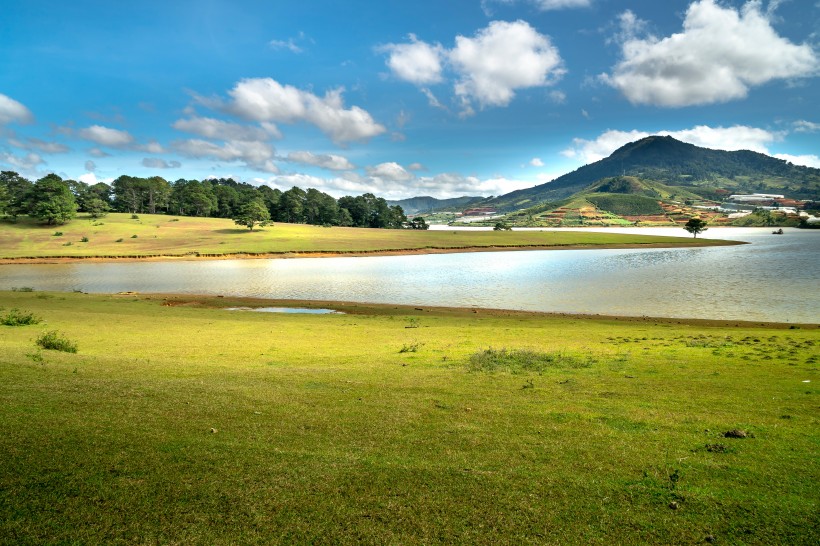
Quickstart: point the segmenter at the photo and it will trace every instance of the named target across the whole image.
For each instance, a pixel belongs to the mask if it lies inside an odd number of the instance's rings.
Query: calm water
[[[305,299],[533,310],[537,311],[806,322],[820,322],[820,231],[788,229],[783,236],[772,235],[770,230],[727,228],[708,231],[710,237],[748,241],[752,244],[727,247],[680,249],[538,251],[347,258],[114,263],[84,263],[45,265],[0,265],[0,288],[30,286],[36,289],[106,293],[120,292],[216,294],[284,299]],[[681,235],[680,228],[639,229],[639,233]]]

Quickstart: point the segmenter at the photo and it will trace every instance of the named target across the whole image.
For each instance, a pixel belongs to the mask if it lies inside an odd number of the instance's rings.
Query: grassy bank
[[[640,235],[564,232],[415,231],[311,226],[291,224],[279,224],[250,232],[225,219],[140,215],[135,219],[127,214],[111,214],[101,219],[77,219],[63,226],[46,226],[22,217],[18,223],[0,222],[0,258],[71,257],[125,257],[253,254],[257,255],[293,253],[366,253],[370,252],[530,247],[657,245],[712,245],[726,242],[694,240],[681,229],[681,237],[656,237]]]
[[[819,522],[818,333],[817,328],[644,319],[599,319],[503,312],[401,308],[391,306],[335,305],[347,314],[295,315],[226,311],[218,307],[249,303],[219,298],[191,299],[0,291],[0,319],[14,308],[44,320],[38,324],[0,328],[0,542],[11,544],[129,542],[168,543],[553,543],[770,543],[815,544],[820,540]],[[50,330],[77,344],[77,354],[43,349],[35,341]]]

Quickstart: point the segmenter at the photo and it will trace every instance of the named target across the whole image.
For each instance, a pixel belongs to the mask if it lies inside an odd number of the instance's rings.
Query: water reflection
[[[361,301],[365,302],[519,309],[540,311],[809,322],[820,322],[820,231],[788,230],[785,236],[771,236],[770,231],[714,229],[708,235],[752,241],[750,245],[717,248],[542,251],[314,259],[115,263],[88,263],[0,266],[0,288],[31,286],[39,290],[53,290],[110,293],[125,291],[228,295],[288,299]]]

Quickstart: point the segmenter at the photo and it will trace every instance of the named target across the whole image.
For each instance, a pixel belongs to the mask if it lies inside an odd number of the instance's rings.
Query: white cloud
[[[36,138],[27,138],[23,141],[16,138],[9,138],[8,142],[13,146],[23,149],[31,151],[35,150],[44,153],[54,154],[55,153],[65,153],[71,150],[69,147],[61,143],[44,141]]]
[[[24,124],[33,122],[34,117],[30,110],[21,103],[5,95],[0,93],[0,125],[4,125],[10,123],[15,122]]]
[[[144,167],[158,169],[164,169],[177,168],[181,167],[181,163],[175,160],[167,161],[160,158],[143,158],[141,163]]]
[[[99,148],[95,147],[88,150],[88,153],[93,157],[101,158],[110,156],[111,155]]]
[[[521,2],[528,3],[543,11],[571,8],[587,7],[591,5],[592,0],[482,0],[482,8],[487,15],[491,16],[493,12],[492,8],[494,4],[512,5]]]
[[[534,167],[543,167],[544,165],[543,161],[539,158],[534,158],[530,160],[529,164]]]
[[[286,40],[271,40],[268,45],[273,49],[277,50],[282,49],[286,49],[294,53],[300,53],[304,50],[296,44],[293,38]]]
[[[460,106],[462,117],[474,114],[473,102],[481,108],[492,106],[506,106],[514,98],[517,90],[551,85],[561,78],[566,71],[557,48],[552,44],[549,37],[539,33],[525,21],[518,20],[513,22],[494,21],[471,37],[457,36],[453,49],[447,49],[440,45],[427,43],[410,34],[410,43],[385,45],[378,49],[389,53],[387,64],[395,76],[418,86],[433,107],[446,109],[428,86],[444,81],[445,67],[453,74],[453,89]],[[567,96],[557,91],[550,98],[561,103]]]
[[[560,153],[566,157],[578,159],[580,163],[588,164],[606,157],[625,144],[653,135],[670,136],[681,141],[707,148],[732,151],[739,150],[749,150],[769,154],[767,145],[783,139],[783,134],[746,126],[719,127],[697,126],[693,128],[676,131],[660,131],[652,133],[634,130],[630,131],[608,130],[594,140],[588,140],[579,138],[573,139],[573,145]]]
[[[455,86],[455,93],[466,103],[476,100],[481,107],[507,105],[513,98],[516,90],[549,85],[560,79],[565,72],[558,49],[553,46],[547,36],[540,34],[526,22],[521,20],[513,22],[495,21],[471,38],[457,35],[455,48],[449,52],[449,59],[461,77]]]
[[[566,94],[562,91],[558,90],[554,90],[549,93],[549,98],[556,104],[562,104],[566,103],[567,98]]]
[[[799,165],[816,168],[820,169],[820,156],[814,155],[802,155],[780,154],[776,154],[774,157],[790,162],[795,165]]]
[[[283,85],[270,78],[253,78],[240,81],[229,93],[233,100],[226,109],[246,119],[262,122],[278,122],[291,123],[303,121],[313,124],[338,144],[369,139],[385,132],[385,127],[375,122],[368,112],[356,106],[345,109],[342,98],[342,89],[335,89],[327,92],[324,97],[319,97],[307,91],[303,91],[289,85]]]
[[[16,170],[22,171],[25,174],[30,174],[35,173],[38,166],[46,163],[44,159],[38,154],[31,152],[21,157],[6,152],[0,151],[0,164],[4,163],[12,166]]]
[[[286,159],[289,161],[309,165],[311,165],[331,170],[351,170],[356,168],[347,158],[342,156],[333,154],[314,154],[308,151],[296,151],[294,152],[289,152]]]
[[[247,126],[207,117],[192,117],[185,119],[180,119],[173,123],[172,128],[207,138],[225,140],[267,140],[273,137],[278,139],[280,135],[274,124],[266,124],[265,128]]]
[[[796,132],[809,132],[811,133],[820,131],[820,123],[816,123],[804,120],[800,120],[793,123],[795,133]]]
[[[367,174],[372,177],[390,181],[408,181],[413,179],[414,175],[406,170],[400,165],[394,162],[385,162],[371,167],[367,167],[366,170]]]
[[[87,160],[84,166],[86,171],[90,172],[94,172],[95,171],[97,167],[94,161],[90,160]]]
[[[611,74],[602,75],[602,80],[619,90],[632,104],[650,104],[668,107],[677,107],[724,102],[745,97],[750,87],[761,85],[774,80],[807,77],[817,74],[820,63],[811,44],[796,45],[776,33],[767,14],[761,12],[761,1],[750,0],[739,10],[719,5],[713,0],[699,0],[691,4],[686,13],[682,32],[661,39],[651,36],[645,38],[627,37],[622,44],[622,59],[614,68]]]
[[[231,162],[240,161],[253,169],[266,172],[278,173],[278,167],[274,164],[275,152],[274,148],[266,143],[257,141],[229,141],[222,144],[222,145],[199,139],[190,139],[172,143],[172,148],[179,153],[187,157],[196,158],[208,158]]]
[[[535,184],[531,181],[512,180],[500,177],[486,179],[450,173],[444,173],[433,176],[415,178],[411,181],[390,179],[389,177],[363,176],[354,172],[346,172],[337,177],[323,178],[299,173],[273,176],[267,179],[254,179],[258,183],[264,183],[285,190],[295,185],[304,188],[312,187],[338,197],[345,195],[355,195],[371,192],[387,199],[402,199],[422,195],[431,195],[441,198],[456,197],[466,195],[500,195],[516,190],[531,187]]]
[[[152,140],[145,144],[141,145],[134,146],[136,150],[143,151],[150,153],[160,154],[165,152],[164,147],[155,140]]]
[[[94,172],[87,172],[77,177],[77,180],[91,186],[96,184],[99,182]]]
[[[427,170],[425,166],[418,162],[416,162],[409,165],[408,165],[407,169],[411,171],[422,171]]]
[[[388,44],[378,49],[390,53],[387,64],[395,76],[401,79],[417,85],[426,85],[440,82],[442,78],[442,58],[445,50],[439,44],[433,45],[420,41],[412,34],[409,37],[412,43],[398,44]]]
[[[134,143],[134,137],[125,131],[105,127],[98,125],[94,125],[89,127],[81,129],[77,133],[79,137],[96,143],[100,145],[118,148],[128,147]]]

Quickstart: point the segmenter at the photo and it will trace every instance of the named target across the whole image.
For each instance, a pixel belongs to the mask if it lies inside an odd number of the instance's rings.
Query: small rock
[[[715,541],[715,537],[712,535],[707,535],[704,540],[709,543],[714,543]]]
[[[668,504],[669,508],[673,510],[677,510],[678,508],[678,503],[675,501],[673,501]]]
[[[738,439],[747,438],[748,434],[746,431],[738,429],[733,429],[724,433],[724,437],[729,438],[736,438]]]
[[[211,428],[210,431],[211,434],[214,434],[218,432],[219,431],[215,428]]]

